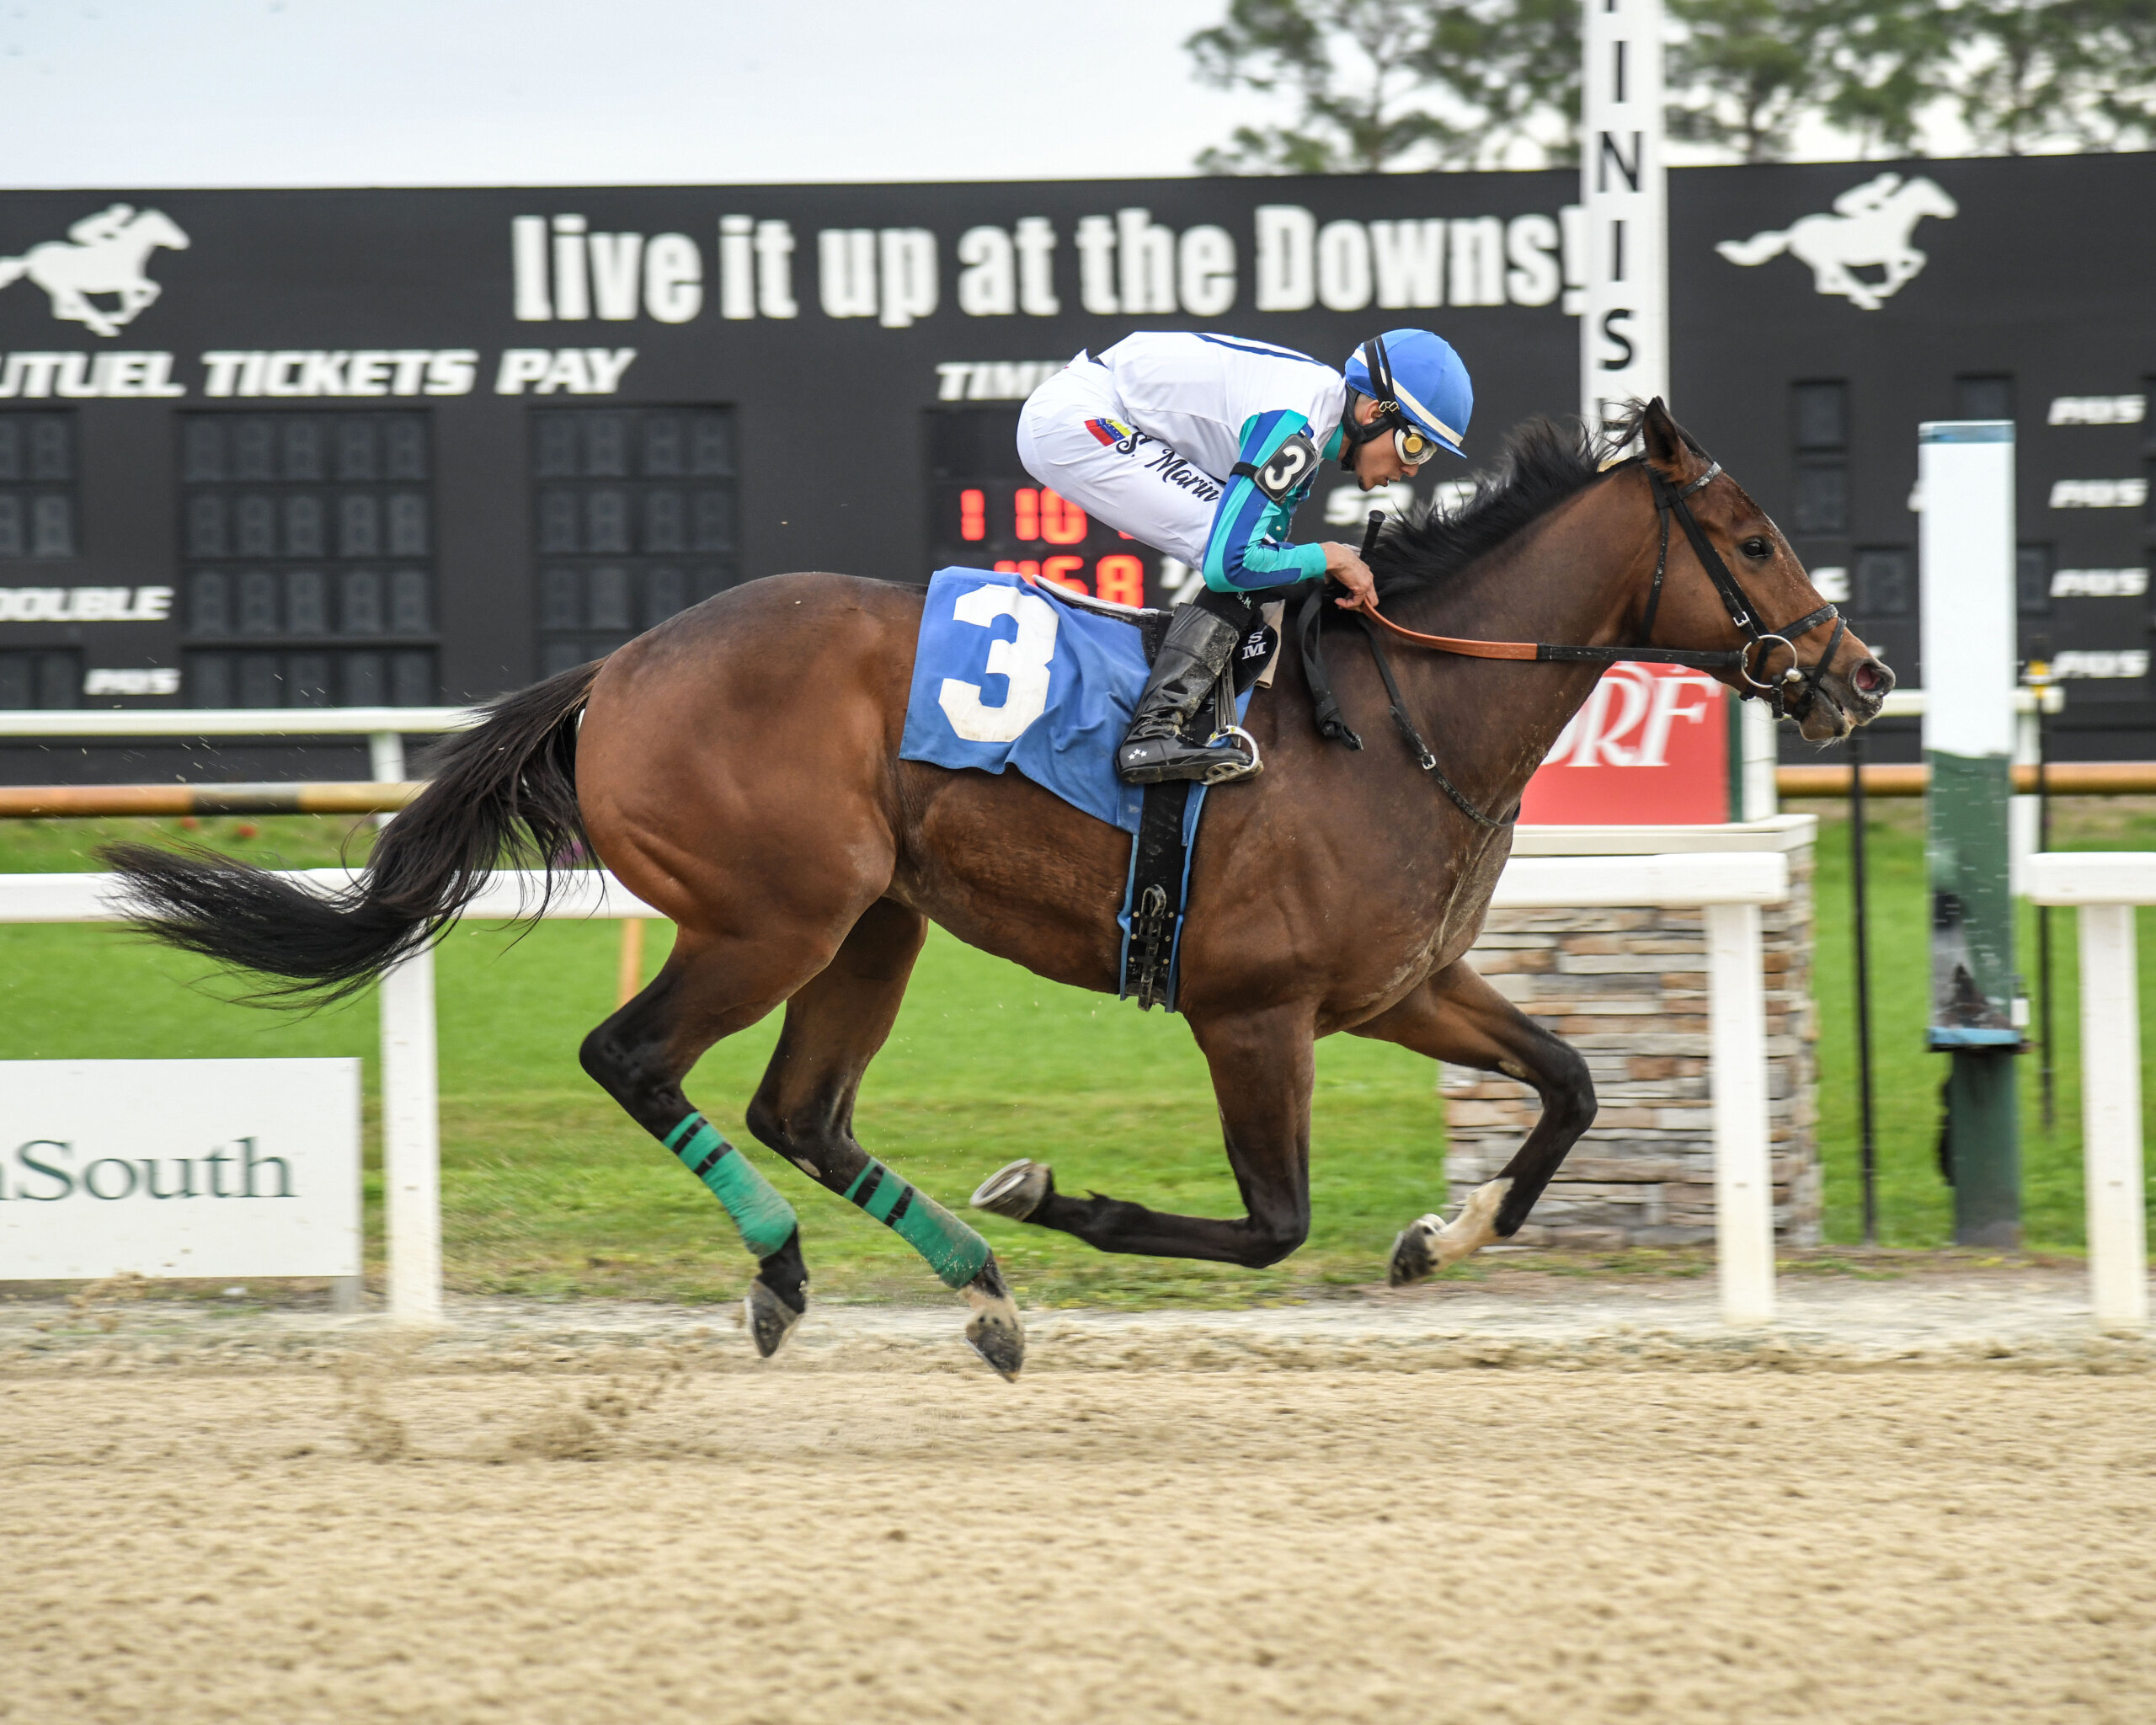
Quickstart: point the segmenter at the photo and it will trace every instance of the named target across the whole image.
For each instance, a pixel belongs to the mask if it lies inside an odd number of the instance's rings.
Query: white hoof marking
[[[1449,1226],[1435,1213],[1424,1215],[1406,1230],[1395,1246],[1390,1279],[1396,1285],[1442,1272],[1497,1239],[1494,1220],[1513,1183],[1510,1178],[1501,1178],[1485,1183],[1470,1194],[1458,1216]]]

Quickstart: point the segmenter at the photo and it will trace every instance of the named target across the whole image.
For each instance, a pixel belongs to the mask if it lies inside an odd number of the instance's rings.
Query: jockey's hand
[[[1379,609],[1373,574],[1354,547],[1336,542],[1326,542],[1323,547],[1326,559],[1326,573],[1348,590],[1345,596],[1335,601],[1342,608],[1363,611],[1374,615]]]

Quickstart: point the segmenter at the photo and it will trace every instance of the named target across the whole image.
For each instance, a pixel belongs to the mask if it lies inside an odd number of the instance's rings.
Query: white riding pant
[[[1118,398],[1109,371],[1083,355],[1036,388],[1022,409],[1017,441],[1019,460],[1034,478],[1107,525],[1196,568],[1201,567],[1223,481],[1195,467],[1167,445],[1134,430],[1129,410]]]

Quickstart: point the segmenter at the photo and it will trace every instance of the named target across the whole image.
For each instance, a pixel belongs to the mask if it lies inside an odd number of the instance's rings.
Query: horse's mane
[[[1606,425],[1603,438],[1594,438],[1579,419],[1534,417],[1508,433],[1494,462],[1474,475],[1472,496],[1449,510],[1434,502],[1420,513],[1393,520],[1385,526],[1369,558],[1381,597],[1412,595],[1442,585],[1601,477],[1614,453],[1633,440],[1646,408],[1636,401]]]

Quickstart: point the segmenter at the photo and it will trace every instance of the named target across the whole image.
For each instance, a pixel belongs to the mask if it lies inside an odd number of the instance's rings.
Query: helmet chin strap
[[[1394,385],[1382,335],[1374,335],[1364,345],[1364,350],[1374,394],[1366,398],[1351,386],[1341,426],[1342,439],[1340,464],[1342,472],[1353,472],[1356,455],[1361,446],[1410,423],[1394,394]],[[1358,419],[1355,409],[1358,398],[1374,400],[1377,409],[1368,422]]]

